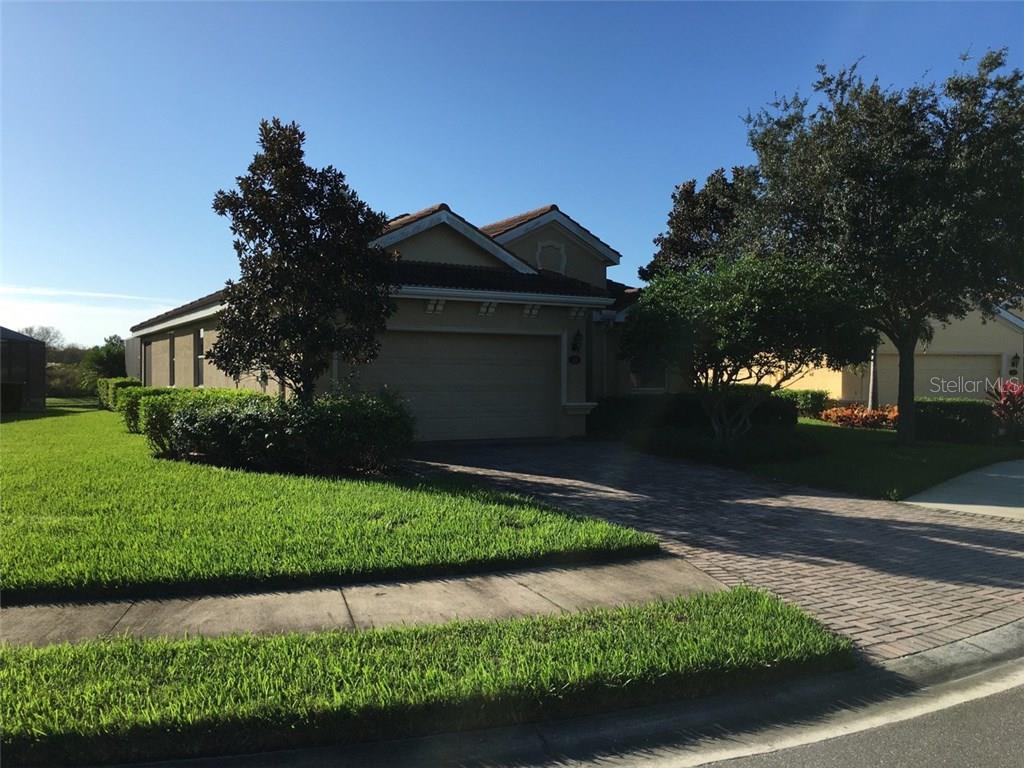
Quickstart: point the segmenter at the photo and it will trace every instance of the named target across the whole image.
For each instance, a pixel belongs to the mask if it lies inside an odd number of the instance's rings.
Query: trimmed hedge
[[[96,383],[97,391],[97,396],[102,407],[112,411],[116,409],[118,390],[122,388],[142,386],[142,382],[138,379],[133,377],[115,377],[111,378],[98,378]]]
[[[922,398],[915,400],[916,412],[916,434],[919,439],[945,442],[968,443],[989,443],[995,435],[997,426],[991,403],[981,400],[961,398]]]
[[[121,413],[128,432],[136,434],[142,432],[139,419],[140,414],[139,407],[142,399],[162,395],[181,390],[175,390],[168,387],[156,387],[135,386],[122,388],[117,391],[117,401],[116,410]]]
[[[139,430],[146,438],[154,455],[174,457],[172,432],[173,418],[178,411],[190,403],[211,405],[220,402],[264,401],[269,402],[274,399],[270,396],[249,390],[233,389],[179,389],[167,388],[155,396],[147,396],[139,399],[137,419]]]
[[[310,403],[280,399],[244,390],[170,390],[138,398],[138,422],[155,455],[241,469],[324,475],[382,471],[392,467],[406,455],[414,436],[414,422],[404,404],[390,392],[374,395],[358,393],[323,396]]]
[[[826,407],[829,399],[829,393],[825,390],[803,389],[780,389],[773,392],[773,397],[790,401],[795,404],[800,415],[812,417],[819,417]]]

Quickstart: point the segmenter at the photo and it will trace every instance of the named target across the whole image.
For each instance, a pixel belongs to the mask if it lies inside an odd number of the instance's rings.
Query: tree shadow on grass
[[[48,400],[46,409],[38,411],[28,411],[6,412],[0,416],[0,423],[6,423],[54,418],[55,417],[77,415],[82,413],[100,410],[99,403],[93,398],[65,398],[67,399]]]

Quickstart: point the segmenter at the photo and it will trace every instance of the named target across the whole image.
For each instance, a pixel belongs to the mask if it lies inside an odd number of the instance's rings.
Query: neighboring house
[[[637,391],[665,391],[665,372],[632,376],[626,363],[618,359],[618,340],[625,307],[635,298],[629,288],[606,278],[606,269],[619,263],[620,254],[553,204],[478,228],[442,204],[393,219],[377,245],[398,253],[396,311],[389,321],[377,360],[351,371],[337,359],[318,389],[352,378],[357,386],[370,391],[387,386],[402,394],[416,417],[419,440],[561,437],[584,434],[586,415],[600,398]],[[128,371],[152,386],[268,388],[256,374],[235,382],[205,360],[204,352],[215,342],[223,295],[219,291],[138,324],[126,348]]]
[[[3,413],[41,410],[45,408],[46,386],[46,348],[44,342],[4,327],[0,327],[0,409]]]
[[[986,320],[979,311],[945,325],[935,324],[932,341],[919,345],[915,357],[915,394],[920,397],[985,398],[987,389],[998,380],[1013,379],[1019,381],[1024,373],[1024,308],[1003,308],[995,316]],[[826,389],[836,401],[867,402],[869,386],[868,365],[836,371],[817,369],[789,386],[793,388]],[[898,374],[898,357],[892,345],[887,340],[878,347],[876,362],[879,404],[894,404],[897,400]]]

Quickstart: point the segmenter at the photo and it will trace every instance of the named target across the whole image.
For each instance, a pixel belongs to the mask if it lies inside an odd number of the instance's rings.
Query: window
[[[202,328],[194,332],[193,341],[193,349],[195,350],[193,382],[195,387],[199,387],[203,386],[204,380],[204,363],[205,359],[204,344],[204,332]]]
[[[175,337],[173,333],[169,335],[168,339],[169,351],[168,349],[169,371],[168,378],[169,386],[175,386]]]
[[[150,340],[143,343],[143,382],[145,386],[152,386],[152,349]]]
[[[632,387],[635,391],[657,393],[666,391],[667,370],[664,364],[659,363],[643,366],[636,370],[631,371],[631,379]]]

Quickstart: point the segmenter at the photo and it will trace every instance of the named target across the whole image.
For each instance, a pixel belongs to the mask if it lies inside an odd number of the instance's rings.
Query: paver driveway
[[[867,654],[883,660],[925,650],[1024,618],[1024,522],[923,508],[894,502],[864,500],[821,491],[778,484],[735,471],[645,455],[613,443],[578,441],[565,443],[425,448],[422,458],[435,471],[468,474],[506,489],[528,493],[557,506],[600,516],[656,533],[667,548],[728,585],[746,583],[764,587],[810,611],[831,627],[852,637]]]

